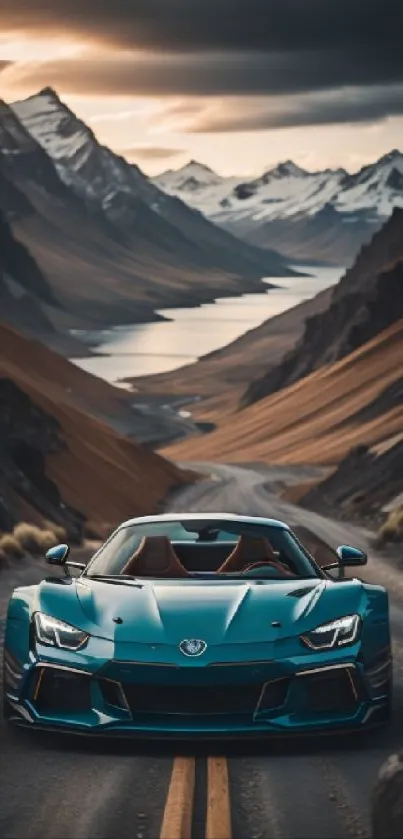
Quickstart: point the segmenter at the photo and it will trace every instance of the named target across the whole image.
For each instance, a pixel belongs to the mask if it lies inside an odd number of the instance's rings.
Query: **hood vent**
[[[308,594],[309,594],[315,590],[316,586],[311,586],[313,587],[307,587],[299,589],[297,589],[288,593],[287,596],[298,598],[301,598]]]

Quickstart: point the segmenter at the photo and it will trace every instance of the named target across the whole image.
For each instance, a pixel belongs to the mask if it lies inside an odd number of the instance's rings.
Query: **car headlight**
[[[301,636],[301,641],[313,650],[327,649],[352,644],[355,642],[359,634],[361,626],[361,620],[359,615],[349,615],[319,626]]]
[[[77,650],[84,646],[88,641],[89,635],[81,630],[45,614],[37,612],[34,617],[35,628],[38,641],[43,644],[73,651]]]

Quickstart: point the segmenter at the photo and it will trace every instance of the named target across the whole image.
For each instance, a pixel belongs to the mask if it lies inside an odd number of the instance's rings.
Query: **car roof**
[[[184,521],[188,520],[195,521],[218,521],[239,522],[247,524],[251,524],[275,527],[281,529],[290,530],[289,526],[282,521],[264,517],[248,516],[223,512],[204,512],[200,513],[198,512],[190,513],[173,512],[164,514],[157,514],[150,516],[137,517],[126,521],[120,525],[119,529],[132,525],[138,525],[156,522],[163,522]]]

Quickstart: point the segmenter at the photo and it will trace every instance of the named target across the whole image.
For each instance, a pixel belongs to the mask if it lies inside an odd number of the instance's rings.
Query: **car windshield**
[[[173,520],[160,520],[122,525],[98,551],[86,569],[85,576],[94,577],[117,576],[121,577],[184,578],[206,577],[216,579],[226,576],[237,577],[251,576],[266,579],[308,578],[321,576],[321,572],[311,555],[292,532],[278,525],[239,520],[199,519],[179,519]]]

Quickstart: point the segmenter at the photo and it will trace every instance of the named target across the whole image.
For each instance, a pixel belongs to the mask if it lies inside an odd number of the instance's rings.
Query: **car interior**
[[[275,551],[268,539],[263,537],[240,535],[235,545],[231,542],[192,542],[172,543],[167,536],[144,536],[138,547],[121,570],[121,575],[168,578],[184,578],[205,575],[213,576],[225,574],[259,576],[278,578],[296,577],[297,575],[291,567],[290,559],[284,556],[281,551]]]

